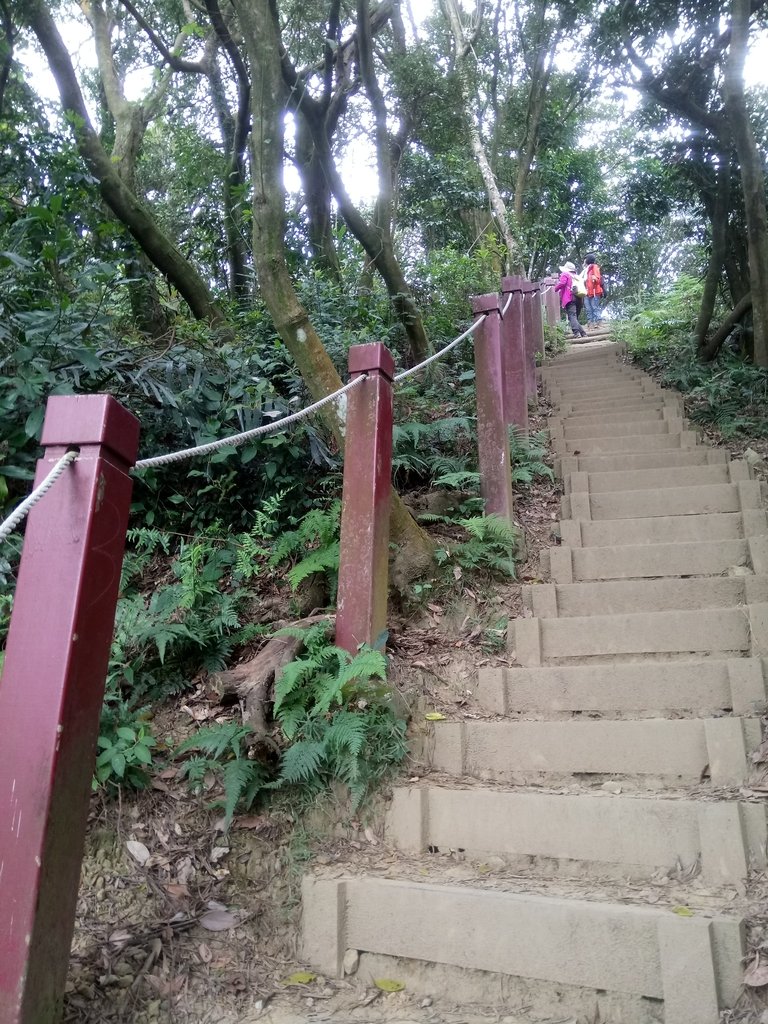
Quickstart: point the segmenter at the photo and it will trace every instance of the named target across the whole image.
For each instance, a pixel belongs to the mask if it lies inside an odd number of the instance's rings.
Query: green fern
[[[297,529],[283,533],[274,545],[269,563],[274,567],[296,555],[303,555],[289,571],[287,576],[294,591],[303,580],[315,573],[322,573],[326,576],[332,600],[335,596],[338,575],[341,502],[336,500],[326,509],[317,509],[310,512],[299,521]]]

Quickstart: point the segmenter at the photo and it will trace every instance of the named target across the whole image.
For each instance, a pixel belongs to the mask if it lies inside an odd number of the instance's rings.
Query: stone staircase
[[[400,850],[393,865],[354,865],[340,878],[319,872],[304,879],[303,944],[305,960],[329,976],[341,976],[352,961],[367,978],[399,978],[415,993],[526,1011],[534,1019],[578,1020],[580,1024],[716,1024],[740,996],[745,948],[746,881],[750,871],[766,868],[766,807],[746,787],[766,698],[764,659],[768,654],[768,527],[761,490],[744,463],[700,444],[683,417],[681,402],[620,361],[614,346],[574,351],[542,369],[543,389],[559,413],[550,423],[564,487],[559,545],[544,553],[542,575],[552,580],[523,588],[527,617],[515,620],[509,633],[518,668],[479,670],[476,693],[482,709],[473,718],[435,723],[428,745],[429,772],[419,782],[396,788],[388,818],[388,838]]]

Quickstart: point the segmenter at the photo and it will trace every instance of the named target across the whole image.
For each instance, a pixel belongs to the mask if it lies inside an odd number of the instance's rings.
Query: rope
[[[0,525],[0,542],[4,541],[24,519],[33,507],[40,502],[45,495],[53,486],[66,469],[77,459],[78,455],[77,451],[70,451],[61,457],[41,484],[25,499],[15,509]]]
[[[488,316],[485,312],[470,327],[442,349],[408,370],[402,372],[394,377],[394,382],[398,383],[410,376],[418,372],[425,367],[443,356],[457,345],[475,332]]]
[[[135,465],[136,469],[161,466],[190,458],[194,456],[211,453],[228,446],[237,446],[253,438],[277,432],[289,425],[303,419],[322,407],[346,394],[367,378],[367,374],[361,374],[342,388],[298,412],[291,414],[273,422],[229,437],[187,449],[138,461]]]
[[[513,294],[514,293],[510,292],[505,305],[501,313],[501,317],[504,317],[508,311],[512,302]]]

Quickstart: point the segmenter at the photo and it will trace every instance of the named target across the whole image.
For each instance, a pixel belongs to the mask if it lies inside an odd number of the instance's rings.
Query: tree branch
[[[173,70],[201,74],[207,74],[207,69],[202,62],[192,62],[179,57],[172,52],[148,22],[136,8],[130,0],[117,0],[128,11],[137,23],[145,32],[152,43],[167,63],[171,66]]]

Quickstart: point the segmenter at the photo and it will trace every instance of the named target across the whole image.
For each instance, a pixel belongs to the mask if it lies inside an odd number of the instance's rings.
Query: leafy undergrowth
[[[667,294],[624,321],[619,330],[634,360],[660,380],[665,386],[679,390],[685,397],[686,415],[699,426],[726,441],[744,439],[768,438],[768,372],[745,361],[740,351],[727,341],[714,361],[704,364],[697,357],[693,334],[701,293],[701,282],[688,277],[681,277]]]

